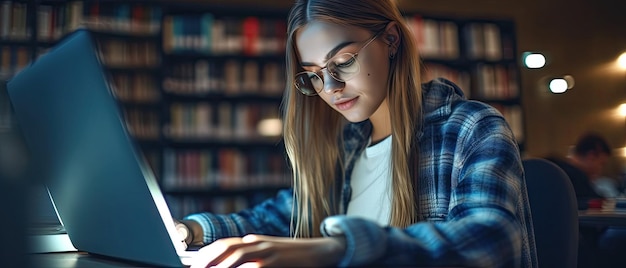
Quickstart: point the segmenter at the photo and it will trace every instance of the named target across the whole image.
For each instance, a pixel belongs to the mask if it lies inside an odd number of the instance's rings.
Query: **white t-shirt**
[[[356,162],[352,173],[351,180],[352,193],[350,201],[348,205],[347,215],[352,216],[357,216],[375,221],[382,226],[387,226],[390,220],[391,202],[391,147],[392,137],[390,136],[374,145],[367,147]]]

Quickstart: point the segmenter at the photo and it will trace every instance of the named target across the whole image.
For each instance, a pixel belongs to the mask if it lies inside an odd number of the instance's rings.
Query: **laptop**
[[[60,219],[73,245],[77,250],[108,257],[157,266],[179,267],[189,265],[192,256],[179,238],[169,209],[153,173],[137,148],[125,125],[120,108],[108,84],[92,38],[87,30],[81,29],[66,37],[54,47],[20,72],[7,83],[8,93],[14,109],[14,115],[23,135],[35,168],[49,192]]]

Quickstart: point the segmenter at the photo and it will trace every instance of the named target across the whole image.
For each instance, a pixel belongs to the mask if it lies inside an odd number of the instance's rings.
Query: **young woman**
[[[288,23],[287,64],[288,85],[284,94],[284,139],[294,178],[292,189],[280,192],[277,197],[240,213],[225,215],[200,213],[187,216],[180,225],[189,234],[185,242],[205,244],[197,261],[199,267],[218,265],[235,266],[246,264],[265,266],[345,266],[349,265],[511,267],[537,267],[535,245],[525,183],[517,144],[506,121],[494,108],[478,102],[466,100],[457,86],[446,80],[438,79],[422,85],[419,78],[420,62],[415,42],[393,0],[297,0],[290,13]]]

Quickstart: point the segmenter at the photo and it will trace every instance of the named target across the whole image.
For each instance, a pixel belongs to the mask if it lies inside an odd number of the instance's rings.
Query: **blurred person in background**
[[[603,170],[611,156],[611,148],[605,138],[598,134],[590,132],[580,136],[572,150],[572,152],[566,156],[551,155],[546,158],[562,168],[569,177],[571,181],[577,197],[579,209],[587,209],[590,200],[604,197],[596,191],[593,180],[602,176]]]
[[[604,176],[603,172],[612,154],[611,147],[605,138],[597,133],[589,132],[580,136],[568,157],[551,156],[547,158],[561,167],[571,179],[578,201],[579,209],[583,210],[589,208],[590,201],[607,198],[613,198],[619,195],[619,191],[614,179]],[[579,267],[626,267],[624,260],[621,256],[626,250],[626,229],[615,227],[600,228],[581,226],[579,236]],[[595,202],[600,206],[603,202]],[[599,210],[600,207],[593,207]]]

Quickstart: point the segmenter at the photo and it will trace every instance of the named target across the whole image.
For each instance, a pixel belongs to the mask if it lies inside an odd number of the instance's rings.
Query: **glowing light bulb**
[[[626,69],[626,52],[625,52],[621,54],[618,58],[617,62],[619,67],[623,69]]]
[[[266,136],[278,136],[282,134],[282,120],[281,120],[277,118],[269,118],[260,121],[257,127],[257,130],[261,135]]]
[[[626,116],[626,103],[621,103],[623,104],[619,105],[618,110],[619,115],[624,116]]]
[[[540,53],[526,53],[524,57],[524,63],[527,68],[534,69],[541,68],[545,66],[546,60],[544,55]]]
[[[550,91],[557,94],[566,92],[568,88],[568,85],[566,80],[562,78],[555,78],[550,81],[549,86]]]

